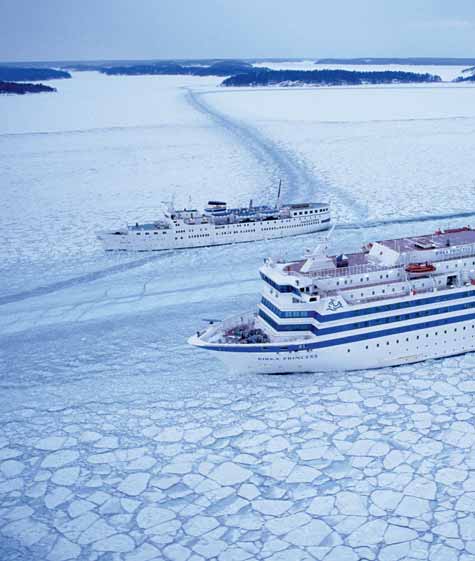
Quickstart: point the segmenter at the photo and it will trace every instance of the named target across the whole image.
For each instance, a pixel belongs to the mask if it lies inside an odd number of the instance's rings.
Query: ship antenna
[[[277,196],[276,207],[278,209],[280,209],[280,203],[281,189],[282,181],[280,178],[279,183],[278,192]]]
[[[336,224],[334,222],[331,227],[328,231],[324,238],[323,242],[325,245],[324,244],[325,252],[329,251],[328,250],[329,242],[335,228]]]
[[[322,262],[329,261],[328,254],[329,240],[335,228],[335,224],[333,224],[330,229],[324,237],[320,238],[319,242],[313,251],[309,251],[305,257],[305,262],[301,268],[301,272],[305,273],[311,271],[314,265],[318,262]]]

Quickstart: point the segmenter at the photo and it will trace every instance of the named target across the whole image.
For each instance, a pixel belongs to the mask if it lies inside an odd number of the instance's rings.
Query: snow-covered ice
[[[472,102],[475,89],[473,85],[459,84],[424,85],[417,86],[398,85],[386,86],[314,88],[227,89],[202,96],[217,110],[253,127],[283,150],[289,158],[294,158],[310,177],[316,178],[312,187],[332,203],[340,222],[355,222],[372,223],[389,219],[464,213],[473,209],[475,168],[471,156],[475,148],[475,136],[473,129],[475,110]],[[428,193],[430,205],[424,204]]]
[[[238,378],[224,370],[214,358],[186,346],[186,338],[201,326],[201,318],[220,318],[255,306],[259,294],[258,267],[267,254],[297,256],[314,241],[311,236],[258,244],[152,255],[104,255],[94,237],[95,229],[152,215],[173,190],[183,205],[191,192],[196,205],[218,195],[235,203],[268,198],[281,174],[288,199],[330,198],[343,225],[333,242],[336,251],[376,238],[424,231],[468,221],[466,216],[446,220],[433,216],[469,210],[473,202],[474,88],[452,85],[406,87],[235,91],[216,88],[217,80],[188,77],[110,78],[87,72],[57,85],[58,95],[0,98],[0,157],[2,165],[0,328],[0,554],[1,560],[101,561],[311,559],[334,561],[421,559],[475,560],[474,357],[469,355],[380,371],[270,377],[249,375]]]

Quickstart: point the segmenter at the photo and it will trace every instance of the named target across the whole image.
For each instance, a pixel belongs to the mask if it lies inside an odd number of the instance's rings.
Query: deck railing
[[[287,270],[286,274],[299,277],[302,276],[322,279],[349,276],[359,274],[366,274],[374,272],[386,271],[391,270],[395,271],[403,268],[410,263],[417,262],[412,252],[401,255],[401,261],[394,265],[388,266],[384,266],[370,261],[367,263],[345,267],[337,267],[330,269],[306,272]],[[429,255],[427,250],[421,250],[420,258],[420,262],[428,261],[433,262],[448,261],[461,258],[471,257],[475,256],[475,246],[471,244],[465,247],[441,248],[436,248],[432,251],[444,252],[437,254],[432,253]]]

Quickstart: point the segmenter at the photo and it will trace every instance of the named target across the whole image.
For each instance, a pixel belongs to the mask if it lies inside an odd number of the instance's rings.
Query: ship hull
[[[191,230],[178,233],[171,229],[165,231],[159,229],[156,233],[152,231],[138,235],[134,232],[120,235],[108,232],[100,233],[98,237],[106,251],[159,251],[185,249],[216,246],[267,240],[314,233],[327,230],[332,226],[330,221],[319,222],[296,220],[282,220],[277,223],[271,224],[267,221],[253,223],[251,227],[247,225],[239,227],[235,225],[228,225],[217,227],[213,225],[207,225],[200,228],[196,233]]]
[[[192,337],[189,343],[210,351],[231,371],[241,373],[285,374],[311,372],[318,372],[364,370],[404,365],[462,354],[475,351],[475,319],[459,322],[445,329],[438,327],[425,329],[419,333],[412,333],[367,339],[358,342],[315,349],[312,342],[301,342],[302,350],[282,351],[275,352],[275,345],[261,346],[265,350],[261,352],[251,349],[252,345],[219,345],[207,344],[197,337]]]

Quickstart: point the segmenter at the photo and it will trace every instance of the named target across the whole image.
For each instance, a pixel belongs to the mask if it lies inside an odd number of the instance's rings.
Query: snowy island
[[[48,68],[28,68],[8,66],[0,66],[0,94],[18,94],[52,92],[57,92],[56,88],[45,85],[41,83],[29,83],[46,80],[71,78],[71,74],[65,71]]]
[[[273,70],[267,67],[257,68],[248,62],[236,60],[211,62],[205,65],[200,65],[170,61],[155,62],[148,64],[136,64],[106,67],[102,66],[95,68],[100,72],[107,75],[181,75],[204,76],[218,76],[227,77],[222,83],[223,86],[312,85],[351,85],[374,84],[409,83],[440,82],[441,78],[436,75],[397,71],[375,71],[367,72],[340,70]]]
[[[456,66],[471,65],[475,64],[475,58],[439,57],[408,57],[404,58],[396,57],[366,57],[362,58],[323,58],[315,60],[315,64],[326,64],[375,65],[399,65],[432,66],[436,65],[443,66]]]
[[[462,71],[463,76],[461,76],[456,79],[456,82],[475,82],[475,66],[466,69]]]
[[[181,64],[173,61],[167,61],[148,64],[141,64],[103,67],[95,68],[102,73],[108,75],[182,75],[205,76],[228,76],[237,74],[250,72],[253,68],[251,64],[241,61],[219,61],[206,65]]]
[[[253,68],[251,71],[231,76],[222,82],[222,86],[285,86],[324,85],[329,86],[346,85],[381,84],[441,82],[441,78],[437,75],[398,71],[372,71],[324,70],[313,70],[309,71],[299,70],[271,70],[267,68]]]
[[[52,68],[29,68],[5,66],[0,66],[0,81],[8,81],[12,82],[23,81],[40,81],[56,79],[62,79],[71,78],[71,74],[67,71],[51,69]]]
[[[41,84],[8,82],[0,81],[0,94],[18,94],[22,95],[28,93],[56,92],[57,90],[55,88]]]

